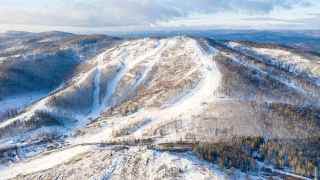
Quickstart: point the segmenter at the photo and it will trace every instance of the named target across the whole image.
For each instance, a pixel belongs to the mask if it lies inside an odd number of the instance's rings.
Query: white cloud
[[[41,0],[43,1],[33,0],[26,1],[18,0],[3,0],[0,10],[0,24],[17,24],[38,25],[61,26],[82,26],[89,27],[122,26],[131,26],[164,25],[172,24],[173,22],[184,21],[186,26],[193,26],[194,17],[206,17],[197,21],[200,26],[203,22],[209,18],[215,17],[224,18],[220,14],[225,14],[236,17],[248,17],[262,16],[270,14],[276,10],[285,11],[298,8],[307,8],[313,6],[310,0]]]

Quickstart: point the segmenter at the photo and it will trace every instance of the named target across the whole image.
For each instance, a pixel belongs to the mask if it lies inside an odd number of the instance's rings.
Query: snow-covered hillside
[[[296,170],[288,154],[293,148],[305,151],[305,147],[316,142],[320,134],[318,98],[320,94],[317,83],[308,83],[311,78],[318,78],[309,71],[305,71],[309,76],[303,78],[265,61],[265,57],[272,61],[280,60],[285,63],[295,65],[301,61],[317,63],[319,58],[303,57],[284,50],[279,50],[277,55],[269,50],[243,48],[235,42],[224,44],[208,39],[196,39],[182,36],[169,38],[152,38],[129,40],[118,40],[115,44],[100,51],[93,56],[85,56],[69,78],[44,96],[26,103],[5,100],[23,109],[0,123],[0,161],[2,165],[0,172],[0,178],[31,179],[43,178],[96,179],[225,179],[281,177],[281,171],[269,172],[272,167],[286,169],[287,173],[311,177],[310,170],[315,165],[310,161],[308,168]],[[274,163],[283,157],[272,157],[267,153],[272,150],[283,153],[287,158],[282,166]],[[310,153],[300,154],[296,163],[309,163]],[[55,38],[48,38],[40,42],[60,41]],[[309,149],[316,158],[320,152]],[[3,109],[11,106],[7,104]],[[297,138],[303,141],[296,142]],[[257,56],[252,56],[251,51]]]

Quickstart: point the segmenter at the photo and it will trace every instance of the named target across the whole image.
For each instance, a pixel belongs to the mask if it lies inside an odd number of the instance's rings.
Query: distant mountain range
[[[182,35],[187,35],[191,36],[200,37],[213,38],[217,40],[244,40],[256,42],[281,44],[289,46],[302,48],[306,50],[313,51],[320,53],[320,30],[310,30],[292,31],[288,30],[276,31],[247,30],[192,30],[188,31],[184,30],[179,30],[175,31],[155,31],[141,32],[117,33],[113,33],[122,37],[164,37]]]

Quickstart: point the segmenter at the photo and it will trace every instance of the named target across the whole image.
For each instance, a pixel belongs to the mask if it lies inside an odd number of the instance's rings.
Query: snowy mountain
[[[174,179],[267,179],[271,177],[284,178],[312,178],[320,156],[319,146],[320,124],[319,103],[320,89],[320,57],[315,54],[273,44],[266,44],[243,41],[217,41],[210,39],[180,36],[167,38],[121,39],[100,35],[77,35],[59,32],[42,33],[38,34],[17,32],[0,35],[0,98],[2,117],[0,124],[0,179]]]
[[[25,107],[29,102],[44,96],[50,92],[56,89],[64,83],[68,81],[79,68],[82,62],[94,57],[99,52],[113,44],[117,39],[102,35],[98,35],[86,36],[60,32],[33,33],[19,32],[9,32],[4,34],[0,34],[0,101],[4,107],[0,108],[0,121],[5,118],[4,115],[7,111],[16,111],[17,108]]]

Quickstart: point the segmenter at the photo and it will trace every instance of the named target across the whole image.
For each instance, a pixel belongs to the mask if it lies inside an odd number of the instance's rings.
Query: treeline
[[[304,176],[310,177],[314,177],[314,170],[317,165],[317,161],[319,161],[320,153],[318,150],[320,147],[319,143],[320,139],[319,138],[300,140],[302,143],[298,146],[293,143],[286,143],[282,140],[267,140],[261,137],[242,137],[234,138],[231,141],[223,143],[200,143],[196,145],[193,150],[199,157],[219,165],[224,168],[229,168],[233,167],[245,172],[252,171],[258,171],[259,169],[257,162],[263,162],[267,165],[272,165],[277,169],[291,168],[294,173]]]
[[[0,112],[0,122],[5,120],[8,119],[12,118],[19,114],[19,110],[16,108],[12,108],[14,109],[9,109],[4,112]]]

